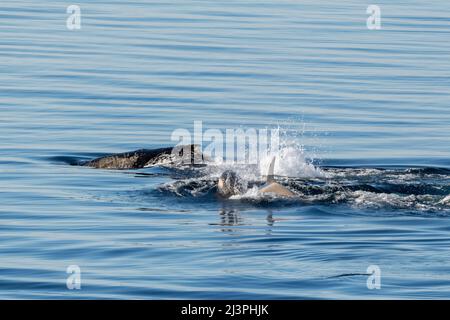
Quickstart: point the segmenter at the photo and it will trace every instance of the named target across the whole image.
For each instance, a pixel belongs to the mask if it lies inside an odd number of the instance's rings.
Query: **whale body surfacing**
[[[274,171],[275,157],[273,157],[271,162],[269,168],[266,180],[266,185],[262,187],[259,191],[260,193],[264,193],[273,194],[286,197],[291,197],[295,196],[295,194],[280,184],[275,181],[274,176]]]
[[[244,194],[247,190],[247,183],[241,178],[233,171],[229,170],[223,172],[221,176],[218,181],[217,188],[218,193],[220,196],[228,198],[234,195],[240,195]],[[268,172],[266,179],[266,184],[258,190],[259,193],[264,194],[271,194],[279,196],[287,197],[291,197],[295,196],[295,194],[280,184],[275,181],[274,176],[274,169],[275,157],[273,157]]]
[[[218,181],[217,187],[218,193],[221,196],[227,198],[234,195],[244,194],[247,190],[247,182],[240,177],[233,171],[229,170],[223,172]]]
[[[198,164],[203,162],[204,158],[199,145],[192,144],[190,145],[183,145],[172,147],[153,149],[141,149],[134,151],[109,155],[88,161],[80,164],[83,166],[102,169],[137,169],[159,164]]]
[[[174,147],[170,147],[154,149],[141,149],[129,152],[113,154],[80,163],[78,165],[101,169],[115,169],[119,170],[132,169],[138,169],[156,165],[204,165],[210,159],[203,155],[200,146],[195,144],[179,145]],[[248,184],[246,180],[241,178],[237,173],[231,170],[226,170],[220,177],[217,184],[217,192],[221,197],[228,198],[235,195],[242,195],[246,193],[248,189]],[[271,194],[286,197],[293,197],[295,194],[274,180],[274,170],[275,156],[271,161],[266,179],[266,184],[257,191],[262,194]]]

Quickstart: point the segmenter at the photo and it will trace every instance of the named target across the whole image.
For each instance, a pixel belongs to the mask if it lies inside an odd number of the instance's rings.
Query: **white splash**
[[[245,194],[239,195],[234,195],[229,198],[232,200],[251,199],[257,198],[261,196],[261,195],[259,192],[259,188],[255,186],[253,187],[248,189]]]
[[[278,150],[270,150],[267,155],[260,160],[260,175],[263,176],[267,174],[270,163],[274,156],[276,159],[274,169],[274,174],[280,176],[302,178],[306,178],[325,177],[325,173],[317,167],[312,164],[312,159],[309,159],[301,140],[301,135],[289,136],[287,130],[278,129],[280,136],[280,142]]]
[[[295,178],[322,178],[326,177],[325,173],[319,168],[312,163],[313,157],[306,152],[302,141],[303,132],[300,132],[292,130],[282,129],[279,126],[276,130],[279,137],[279,143],[276,148],[267,150],[267,154],[260,154],[258,164],[230,163],[219,158],[210,159],[207,170],[209,177],[218,177],[226,170],[233,170],[242,178],[248,181],[252,181],[263,180],[267,174],[271,160],[276,156],[274,171],[274,175]]]
[[[439,204],[446,205],[450,205],[450,195],[447,196],[441,200],[440,199]]]
[[[260,175],[266,175],[271,161],[274,156],[276,158],[274,169],[274,174],[279,176],[312,178],[317,177],[325,177],[325,174],[317,167],[307,160],[303,149],[291,146],[281,147],[278,152],[269,154],[260,161]]]

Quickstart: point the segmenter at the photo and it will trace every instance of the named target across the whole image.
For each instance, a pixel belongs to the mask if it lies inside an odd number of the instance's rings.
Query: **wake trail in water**
[[[293,199],[284,199],[290,203],[307,204],[326,204],[330,205],[347,204],[356,208],[374,209],[379,210],[383,209],[439,212],[450,213],[450,173],[444,173],[446,169],[438,168],[441,173],[423,173],[428,171],[432,172],[437,168],[409,169],[365,169],[343,168],[322,168],[324,177],[277,177],[278,182],[296,194]],[[192,178],[168,183],[160,186],[158,190],[184,197],[202,197],[213,194],[216,189],[217,177],[205,176],[201,178]],[[244,194],[231,197],[231,200],[254,202],[263,202],[280,201],[280,196],[260,194],[257,189],[265,182],[261,178],[249,180],[249,190]]]
[[[212,160],[207,167],[198,169],[199,176],[167,183],[158,187],[158,191],[183,197],[207,197],[216,192],[216,186],[218,178],[223,171],[231,169],[247,182],[248,190],[244,194],[232,196],[230,201],[242,201],[254,203],[268,203],[283,200],[287,202],[303,205],[337,205],[344,204],[355,208],[379,210],[404,210],[418,212],[436,212],[446,214],[450,213],[450,170],[445,168],[424,167],[420,168],[362,168],[340,167],[319,167],[313,164],[314,160],[306,154],[304,147],[294,139],[284,138],[280,148],[276,152],[270,151],[261,160],[258,165],[232,164]],[[277,182],[293,192],[296,196],[289,199],[274,195],[260,193],[259,189],[265,182],[265,177],[270,162],[273,157],[277,158],[274,170]]]

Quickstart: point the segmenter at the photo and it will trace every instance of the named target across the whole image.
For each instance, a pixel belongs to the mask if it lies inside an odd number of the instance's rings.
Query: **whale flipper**
[[[269,166],[268,173],[266,178],[266,182],[268,183],[275,182],[274,175],[274,166],[276,157],[274,156],[271,161],[270,165]]]
[[[154,149],[141,149],[129,152],[114,154],[91,160],[80,164],[80,165],[94,168],[107,169],[137,169],[158,164],[171,164],[175,163],[186,164],[198,164],[204,159],[199,146],[191,144],[193,145],[184,145],[180,146]]]

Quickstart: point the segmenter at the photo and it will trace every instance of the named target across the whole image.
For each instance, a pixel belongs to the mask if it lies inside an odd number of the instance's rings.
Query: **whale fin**
[[[262,187],[259,191],[261,193],[268,193],[275,194],[281,196],[283,196],[292,197],[296,195],[285,187],[275,181],[274,176],[274,166],[276,157],[274,156],[271,161],[268,171],[266,179],[266,185]]]
[[[269,167],[266,179],[267,184],[268,183],[275,182],[274,175],[274,166],[276,157],[274,156],[272,159],[270,164]]]

